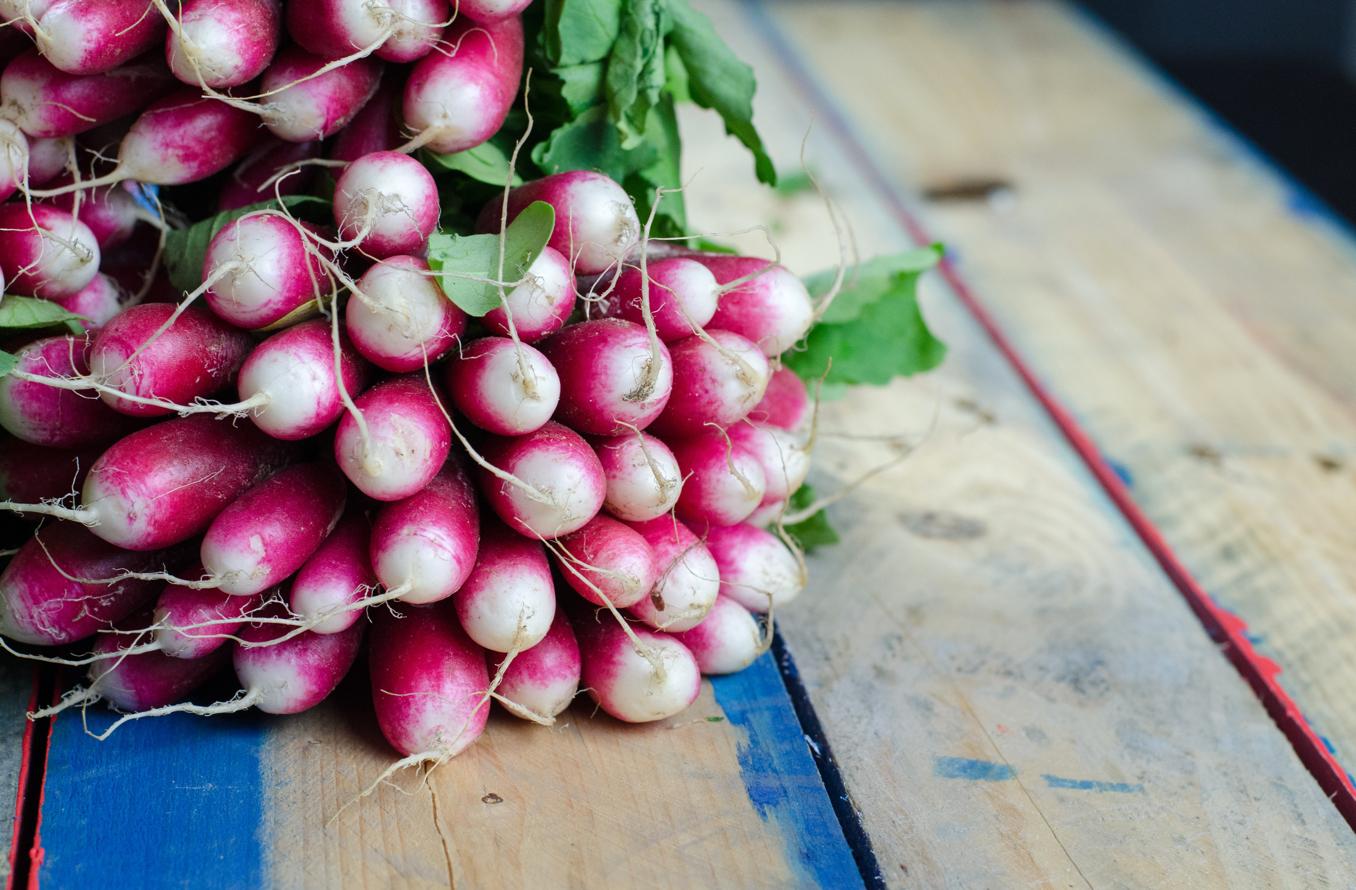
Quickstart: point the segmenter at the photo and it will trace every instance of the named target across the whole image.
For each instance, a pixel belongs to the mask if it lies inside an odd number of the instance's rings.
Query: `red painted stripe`
[[[17,779],[12,838],[8,858],[9,871],[6,886],[7,890],[13,890],[13,881],[15,874],[15,867],[19,854],[18,846],[25,812],[25,791],[30,769],[34,732],[34,722],[26,719],[21,746],[21,761]],[[32,675],[32,687],[26,710],[31,712],[38,707],[39,681],[38,669],[34,668]]]
[[[41,757],[42,771],[40,778],[42,783],[39,787],[36,804],[33,810],[33,838],[29,853],[30,866],[26,890],[38,890],[42,865],[45,858],[45,852],[41,840],[41,829],[46,787],[47,763],[50,751],[52,729],[56,719],[55,715],[48,719],[45,741],[37,755]],[[54,705],[60,701],[62,694],[62,682],[55,682],[53,688],[49,704]]]
[[[1043,407],[1168,576],[1211,636],[1257,695],[1302,762],[1352,828],[1356,830],[1356,785],[1277,678],[1283,668],[1257,651],[1247,637],[1245,621],[1219,606],[1183,565],[1157,527],[1137,505],[1128,489],[1106,462],[1092,437],[1083,429],[1028,364],[954,264],[948,258],[940,264],[940,272],[962,304],[975,319]],[[757,22],[758,27],[804,97],[823,114],[831,132],[877,188],[902,228],[921,246],[937,240],[901,198],[892,179],[881,168],[825,88],[819,84],[775,22],[757,1],[746,6]]]

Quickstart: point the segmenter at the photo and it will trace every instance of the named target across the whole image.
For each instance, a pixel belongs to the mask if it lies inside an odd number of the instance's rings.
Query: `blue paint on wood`
[[[1048,787],[1057,789],[1080,790],[1099,792],[1128,793],[1141,793],[1145,790],[1142,784],[1066,778],[1043,773],[1042,778]]]
[[[790,862],[804,885],[823,887],[863,887],[863,881],[801,729],[788,700],[788,695],[771,654],[765,655],[743,672],[712,680],[716,698],[729,721],[744,731],[747,741],[739,746],[738,756],[746,791],[761,817],[781,831]]]
[[[200,718],[182,715],[146,719],[125,725],[103,743],[85,735],[78,712],[66,712],[55,719],[46,774],[41,836],[44,853],[39,882],[44,890],[106,886],[227,890],[264,887],[264,849],[260,838],[263,792],[261,754],[267,735],[266,718],[255,714]],[[114,716],[98,705],[88,710],[89,727],[96,732],[110,725]]]
[[[935,757],[934,762],[934,775],[942,778],[978,781],[1003,781],[1015,778],[1016,770],[1010,765],[977,759],[954,757]]]
[[[1107,466],[1127,488],[1134,486],[1134,477],[1132,472],[1129,467],[1125,464],[1105,456],[1102,457]]]

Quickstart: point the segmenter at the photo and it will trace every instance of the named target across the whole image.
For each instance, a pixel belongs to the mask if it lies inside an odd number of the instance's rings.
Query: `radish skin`
[[[580,596],[594,605],[626,608],[634,605],[649,593],[659,578],[659,568],[654,551],[642,535],[622,522],[600,514],[579,530],[559,539],[560,547],[556,554],[561,576]]]
[[[556,596],[550,568],[543,545],[511,532],[498,523],[484,523],[482,527],[477,561],[466,581],[452,600],[462,627],[476,644],[489,651],[504,653],[532,648],[547,635],[556,611]]]
[[[694,628],[677,634],[678,638],[691,652],[703,674],[714,675],[735,673],[749,667],[762,651],[762,634],[757,622],[749,610],[727,596],[719,596],[708,615]]]
[[[493,23],[517,15],[531,5],[532,0],[458,0],[457,7],[459,14],[463,15],[476,22]]]
[[[367,390],[354,403],[366,422],[366,436],[352,414],[343,415],[334,438],[334,456],[341,470],[365,495],[380,501],[396,501],[413,495],[429,483],[444,465],[451,448],[451,429],[426,381],[416,374],[388,380]]]
[[[422,252],[437,225],[440,209],[437,187],[429,171],[417,160],[394,151],[380,151],[365,155],[349,164],[336,182],[333,206],[334,218],[343,238],[357,242],[362,252],[378,259]]]
[[[345,327],[357,350],[370,361],[385,370],[400,373],[419,370],[449,351],[465,331],[468,317],[446,297],[423,259],[411,256],[395,256],[373,265],[359,280],[358,288],[365,297],[349,300],[345,310]]]
[[[637,266],[626,266],[616,278],[609,296],[606,314],[644,325],[645,277],[649,278],[648,297],[650,310],[658,336],[667,343],[693,335],[704,328],[716,312],[719,290],[715,277],[705,266],[689,257],[678,256],[652,260],[646,263],[646,277]]]
[[[0,99],[7,114],[30,137],[58,138],[76,135],[135,112],[168,90],[173,81],[160,66],[145,62],[135,63],[103,73],[83,76],[67,74],[57,68],[35,51],[29,51],[8,63],[0,77]]]
[[[154,640],[166,656],[177,659],[198,659],[224,648],[229,635],[234,635],[246,621],[250,611],[260,604],[259,598],[235,596],[220,590],[169,584],[159,593],[150,626],[155,627]],[[197,571],[188,573],[189,578],[202,577],[202,570],[200,566]]]
[[[60,448],[75,448],[105,442],[129,431],[134,422],[114,411],[92,394],[48,385],[9,374],[0,379],[0,426],[16,437],[33,445]],[[19,372],[60,379],[83,378],[88,372],[88,341],[82,337],[64,335],[36,341],[18,351],[16,368]]]
[[[770,375],[770,367],[765,356],[747,339],[729,331],[711,330],[706,332],[714,343],[695,336],[670,345],[670,354],[673,367],[673,390],[665,409],[652,424],[652,431],[661,436],[685,436],[700,432],[711,423],[723,429],[743,419],[763,397]]]
[[[280,213],[251,213],[231,221],[212,238],[204,255],[202,275],[204,281],[215,280],[203,297],[214,314],[234,326],[247,329],[260,329],[297,316],[305,307],[314,306],[330,289],[330,277],[300,228]]]
[[[406,499],[383,507],[376,516],[371,537],[371,560],[378,579],[387,591],[404,591],[399,599],[410,604],[426,604],[449,598],[461,588],[473,568],[479,546],[480,522],[474,491],[464,471],[453,459],[422,490]]]
[[[753,454],[719,430],[708,430],[689,437],[670,440],[670,445],[685,480],[676,508],[677,516],[697,525],[730,525],[744,521],[763,501],[766,491],[766,482],[762,465]]]
[[[735,446],[743,450],[756,460],[762,469],[765,485],[764,499],[759,506],[787,499],[804,484],[810,468],[810,454],[795,435],[776,426],[744,422],[730,427],[727,432]]]
[[[590,611],[575,618],[573,622],[582,657],[581,681],[591,696],[604,711],[616,719],[631,723],[652,722],[674,716],[689,707],[700,693],[700,671],[693,656],[676,637],[635,626],[632,630],[660,664],[659,669],[638,651],[628,636],[608,615],[596,616]]]
[[[323,319],[315,319],[283,329],[254,347],[241,366],[237,382],[240,401],[257,403],[247,416],[259,429],[276,439],[299,440],[314,436],[328,428],[340,417],[344,409],[340,387],[351,396],[360,393],[368,376],[368,368],[345,337],[340,336],[339,355],[340,375],[336,375],[335,360],[330,323]]]
[[[371,526],[361,512],[351,510],[293,578],[289,596],[289,607],[317,633],[328,634],[342,632],[362,617],[362,611],[351,606],[376,586],[376,580],[369,553]]]
[[[594,448],[603,468],[606,482],[605,510],[622,520],[639,521],[654,519],[671,511],[678,501],[683,485],[683,477],[672,451],[662,441],[646,433],[633,433],[594,441]]]
[[[277,50],[280,33],[280,9],[278,0],[181,0],[177,28],[170,28],[165,41],[165,60],[172,74],[185,84],[221,89],[242,85],[254,79],[266,69]]]
[[[127,241],[131,236],[137,224],[145,215],[133,196],[121,187],[108,188],[80,194],[78,203],[74,194],[64,195],[51,200],[52,205],[71,213],[89,228],[99,246],[101,254]],[[67,175],[57,179],[57,184],[74,181]]]
[[[670,517],[661,517],[644,523],[635,523],[631,526],[642,535],[653,549],[659,570],[659,579],[649,593],[629,609],[631,613],[652,627],[669,632],[680,632],[696,626],[712,608],[720,589],[720,578],[716,563],[706,545],[685,525]]]
[[[447,0],[381,0],[375,3],[364,0],[313,0],[306,2],[289,4],[287,10],[288,31],[294,40],[309,51],[327,59],[339,59],[365,49],[373,49],[376,56],[390,62],[403,63],[412,62],[428,54],[438,42],[443,32],[442,23],[453,17]]]
[[[90,283],[98,272],[101,254],[97,240],[91,230],[67,211],[47,204],[24,205],[17,203],[0,206],[0,267],[6,270],[10,292],[53,299],[73,296]]]
[[[236,644],[232,653],[233,668],[249,702],[261,711],[271,714],[297,714],[316,706],[333,692],[352,666],[358,654],[365,625],[359,622],[342,632],[331,634],[304,632],[285,640],[279,639],[288,633],[287,627],[274,624],[246,625],[239,634],[249,645]]]
[[[805,336],[813,322],[813,303],[803,283],[785,267],[763,259],[720,255],[700,255],[695,258],[708,268],[723,287],[750,274],[755,276],[723,294],[711,323],[713,327],[738,333],[757,345],[770,357],[778,355],[792,347]]]
[[[541,428],[555,413],[560,397],[560,380],[555,368],[543,354],[527,343],[515,344],[507,338],[487,337],[468,344],[446,367],[446,388],[456,409],[479,428],[497,435],[509,436],[525,434]]]
[[[396,113],[403,84],[392,83],[397,73],[389,70],[383,76],[383,81],[373,96],[354,117],[334,138],[329,150],[329,158],[349,163],[371,153],[394,150],[402,141]]]
[[[526,272],[524,281],[508,292],[505,298],[506,306],[496,307],[482,317],[482,322],[492,331],[503,336],[511,336],[508,316],[512,316],[513,330],[521,341],[533,343],[560,330],[566,323],[575,305],[575,279],[572,267],[564,255],[547,245]]]
[[[549,422],[537,431],[518,437],[491,437],[483,444],[482,453],[489,463],[514,476],[533,491],[528,491],[483,469],[479,473],[482,493],[492,510],[511,528],[528,537],[550,539],[578,530],[597,514],[603,503],[606,485],[598,458],[584,439],[572,430],[555,422]]]
[[[623,188],[605,175],[589,171],[571,171],[556,174],[525,184],[512,190],[508,202],[508,220],[512,221],[528,205],[539,200],[551,204],[555,211],[556,225],[548,244],[572,262],[576,273],[583,275],[600,273],[617,268],[640,239],[641,228],[633,203]],[[496,199],[486,205],[477,221],[479,231],[498,231],[503,201]]]
[[[40,17],[34,36],[39,50],[55,68],[74,75],[98,74],[113,69],[151,49],[162,39],[166,24],[149,6],[147,0],[100,0],[96,4],[83,0],[55,0]]]
[[[660,342],[652,343],[643,326],[618,319],[596,319],[571,325],[539,345],[559,374],[561,394],[557,416],[560,421],[584,434],[612,436],[648,426],[665,408],[674,384],[673,368],[667,348]]]
[[[783,542],[770,532],[748,523],[708,529],[706,544],[719,570],[721,593],[750,611],[762,613],[786,604],[795,598],[804,586],[804,572],[800,563]]]
[[[808,430],[811,422],[813,407],[805,384],[797,374],[786,368],[778,368],[771,375],[763,397],[748,416],[751,421],[780,428],[789,432],[802,433]]]
[[[518,654],[503,672],[496,692],[502,704],[514,715],[531,719],[554,718],[568,708],[578,691],[582,667],[579,645],[569,621],[563,611],[557,611],[546,636],[534,646]],[[490,675],[498,675],[502,661],[499,653],[486,653]]]
[[[261,79],[262,92],[269,93],[261,115],[266,127],[279,138],[294,142],[324,139],[333,135],[349,123],[376,91],[382,72],[381,65],[369,59],[358,59],[317,75],[326,64],[326,60],[292,47],[280,51]]]
[[[216,208],[219,212],[242,208],[271,198],[278,194],[285,195],[301,194],[309,188],[314,178],[314,167],[294,166],[317,156],[320,146],[318,141],[292,142],[274,139],[253,151],[238,164],[229,179],[222,185]],[[285,175],[279,176],[287,168],[292,168]]]
[[[200,657],[172,657],[163,652],[150,651],[124,655],[120,653],[136,644],[139,637],[133,634],[105,632],[97,635],[93,651],[98,660],[92,662],[89,672],[89,693],[96,694],[118,711],[135,712],[167,706],[182,700],[225,667],[229,661],[228,652],[223,648],[216,649]]]
[[[21,503],[37,503],[42,501],[60,499],[78,491],[91,465],[103,450],[98,445],[75,449],[65,449],[27,443],[15,437],[0,437],[0,499]]]

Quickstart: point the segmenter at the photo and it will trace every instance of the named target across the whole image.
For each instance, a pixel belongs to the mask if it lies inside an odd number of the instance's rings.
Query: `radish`
[[[720,578],[716,563],[706,545],[684,525],[671,517],[662,517],[648,522],[631,524],[652,547],[659,570],[659,580],[647,595],[630,608],[631,613],[654,628],[672,632],[684,631],[696,626],[710,611],[720,589]]]
[[[719,287],[713,274],[703,265],[690,257],[676,256],[647,261],[645,277],[638,266],[626,266],[617,277],[607,300],[606,314],[644,325],[645,279],[649,279],[648,292],[649,307],[658,336],[666,342],[673,342],[695,334],[709,322],[716,311]]]
[[[438,43],[451,12],[446,0],[311,0],[308,2],[292,2],[287,9],[287,26],[292,39],[309,51],[325,58],[336,59],[365,51],[374,51],[379,58],[396,63],[412,62],[428,54]]]
[[[0,379],[0,427],[29,444],[60,448],[75,448],[108,441],[132,429],[132,421],[118,414],[90,393],[44,383],[43,379],[68,380],[84,378],[88,371],[88,341],[83,337],[64,335],[36,341],[18,351],[15,371]]]
[[[370,685],[378,723],[389,744],[408,758],[444,759],[453,757],[474,742],[484,730],[489,709],[487,692],[489,680],[483,651],[466,636],[449,607],[414,608],[401,619],[382,614],[375,622],[369,652]]]
[[[644,428],[663,411],[674,385],[673,369],[667,348],[658,340],[652,341],[643,326],[617,319],[597,319],[568,326],[559,333],[541,343],[540,348],[559,373],[561,392],[557,415],[562,422],[585,434],[610,436]]]
[[[282,464],[290,450],[251,428],[219,423],[209,416],[200,415],[162,422],[124,437],[109,448],[93,465],[81,491],[83,507],[74,517],[90,524],[95,534],[115,545],[138,551],[155,550],[187,540],[203,532],[226,505]]]
[[[351,510],[299,570],[292,582],[289,597],[290,608],[316,633],[326,634],[344,631],[363,616],[361,609],[351,607],[376,586],[376,578],[372,569],[369,549],[371,526],[360,511]]]
[[[72,450],[31,444],[10,436],[0,437],[0,499],[23,503],[60,499],[78,491],[90,467],[103,449],[95,446]]]
[[[572,430],[555,422],[549,422],[538,430],[519,437],[489,438],[481,451],[489,463],[516,480],[510,480],[484,469],[480,472],[481,488],[489,507],[511,528],[530,537],[551,539],[579,529],[597,514],[603,503],[606,483],[597,457],[584,439]]]
[[[430,172],[417,160],[397,152],[381,151],[365,155],[349,164],[336,182],[333,207],[334,215],[341,236],[356,244],[362,252],[376,258],[422,252],[437,225],[440,209],[437,187]]]
[[[731,440],[723,431],[709,429],[690,437],[670,440],[670,446],[686,480],[676,507],[677,516],[699,525],[731,525],[745,520],[763,501],[766,490],[764,471],[758,459],[745,448]]]
[[[48,183],[66,171],[71,162],[73,139],[65,138],[28,138],[27,168],[28,186],[37,187]]]
[[[659,578],[659,567],[653,550],[641,534],[619,521],[600,514],[580,529],[559,539],[555,551],[563,578],[582,597],[595,605],[622,608],[632,606],[650,592]]]
[[[573,625],[578,639],[582,660],[581,681],[591,696],[604,711],[616,719],[631,723],[652,722],[674,716],[692,704],[700,692],[700,670],[692,655],[677,638],[638,627],[630,628],[645,650],[639,650],[629,635],[608,616],[595,616],[591,611],[574,618]]]
[[[289,46],[280,52],[262,76],[261,87],[267,99],[261,113],[265,126],[280,139],[297,142],[327,138],[346,126],[375,92],[382,73],[380,65],[369,59],[358,59],[325,71],[326,60]]]
[[[351,395],[360,392],[368,375],[368,368],[345,338],[340,335],[337,361],[329,321],[314,319],[282,330],[255,346],[240,367],[237,384],[242,405],[251,405],[248,416],[258,428],[274,438],[289,440],[304,439],[322,432],[337,420],[344,409],[344,393]]]
[[[242,494],[214,518],[202,541],[200,553],[203,566],[224,593],[240,596],[256,595],[277,584],[299,570],[335,527],[343,511],[347,490],[341,475],[330,465],[316,463],[288,467]]]
[[[55,0],[0,0],[0,23],[10,27],[17,33],[31,36],[33,32],[33,24],[38,21]]]
[[[0,266],[9,276],[7,285],[11,292],[49,298],[72,297],[92,281],[99,269],[100,251],[96,238],[89,227],[64,210],[45,204],[24,205],[16,203],[0,206]]]
[[[154,638],[161,652],[175,659],[199,659],[224,647],[229,635],[234,635],[248,619],[250,612],[259,606],[259,599],[232,595],[222,590],[172,584],[167,584],[159,594],[150,626],[155,628]],[[200,577],[204,572],[201,566],[187,575],[191,578]]]
[[[706,544],[719,570],[721,593],[751,611],[762,613],[791,601],[798,595],[805,583],[804,567],[787,546],[772,533],[748,523],[724,527],[708,529]]]
[[[378,579],[388,592],[397,592],[402,602],[423,604],[445,599],[459,590],[472,570],[479,545],[480,523],[474,492],[465,473],[455,460],[450,460],[427,486],[409,498],[383,507],[377,515],[373,526],[370,549],[372,564]]]
[[[132,416],[161,416],[174,412],[174,405],[184,405],[199,397],[208,395],[231,383],[253,343],[247,334],[221,321],[204,309],[190,306],[165,327],[180,307],[161,303],[130,307],[99,329],[90,348],[89,359],[92,378],[106,385],[101,391],[101,398],[118,412]]]
[[[808,429],[814,411],[806,386],[799,376],[787,368],[779,368],[771,374],[763,398],[748,415],[751,421],[770,425],[790,432],[801,433]]]
[[[359,280],[355,297],[348,302],[345,311],[345,328],[359,353],[383,369],[399,373],[419,370],[449,351],[466,329],[467,317],[445,295],[424,260],[411,256],[395,256],[373,265]]]
[[[334,440],[334,454],[341,470],[365,494],[379,501],[396,501],[417,493],[440,471],[451,449],[451,429],[436,397],[422,377],[411,375],[391,379],[370,388],[357,399],[355,404],[362,423],[352,414],[345,415],[340,422]]]
[[[313,179],[314,168],[300,164],[317,156],[321,144],[317,141],[294,142],[272,139],[241,161],[221,188],[217,203],[218,212],[242,208],[272,198],[275,194],[288,195],[299,194],[305,191]],[[288,170],[285,176],[279,175]]]
[[[459,14],[464,15],[476,22],[492,23],[518,14],[531,5],[532,0],[459,0],[456,7]]]
[[[370,153],[393,150],[402,143],[396,112],[403,84],[392,83],[398,73],[389,70],[383,74],[383,81],[373,96],[344,128],[337,134],[329,148],[328,155],[331,159],[350,163]]]
[[[491,651],[504,653],[528,649],[540,642],[548,633],[556,611],[556,596],[549,564],[542,543],[524,538],[495,522],[482,523],[480,543],[475,566],[452,601],[462,627],[476,644]]]
[[[333,692],[351,668],[358,654],[365,625],[360,621],[342,632],[330,634],[307,632],[296,634],[284,625],[270,623],[247,625],[239,634],[246,642],[236,644],[231,655],[236,675],[246,693],[230,703],[229,710],[242,710],[251,706],[270,714],[296,714],[316,706]]]
[[[101,540],[76,523],[60,522],[44,526],[19,550],[0,576],[0,633],[19,642],[41,645],[62,645],[84,639],[141,608],[155,596],[157,582],[122,576],[129,572],[145,572],[158,567],[163,554],[128,552]]]
[[[745,422],[731,426],[727,431],[732,443],[755,459],[762,469],[765,485],[762,505],[785,500],[803,485],[810,469],[810,453],[793,434],[775,426]]]
[[[85,319],[95,328],[102,326],[123,311],[127,296],[113,279],[100,272],[86,287],[73,295],[53,300],[64,309]]]
[[[516,97],[523,71],[524,34],[520,19],[513,17],[488,25],[459,20],[449,28],[444,41],[451,51],[430,53],[415,64],[407,80],[403,96],[403,117],[406,127],[418,134],[407,146],[425,146],[438,153],[460,152],[482,144],[500,129]]]
[[[576,299],[574,274],[570,264],[563,254],[546,245],[527,271],[523,281],[505,295],[506,306],[496,307],[482,317],[482,322],[492,331],[504,336],[511,336],[514,332],[521,341],[533,343],[561,329],[566,323],[573,309]],[[512,333],[509,322],[510,314],[512,318]]]
[[[684,436],[700,432],[709,424],[725,428],[743,419],[761,399],[768,383],[770,368],[765,356],[746,338],[728,331],[709,330],[705,337],[695,336],[670,345],[674,384],[672,394],[664,410],[652,425],[652,431],[662,436]]]
[[[703,620],[692,629],[677,634],[678,638],[691,652],[703,674],[726,674],[738,672],[751,665],[763,651],[763,636],[757,621],[749,611],[733,599],[723,595],[718,597],[711,610]]]
[[[87,75],[109,71],[150,49],[161,40],[166,25],[145,0],[100,0],[96,4],[84,0],[55,0],[39,18],[34,33],[38,49],[55,67],[70,74]]]
[[[807,334],[813,321],[813,304],[804,284],[785,267],[763,259],[711,254],[694,257],[712,272],[724,290],[738,279],[748,278],[722,294],[711,327],[736,332],[758,345],[768,357],[776,356],[791,348]]]
[[[280,31],[280,10],[278,0],[180,0],[178,20],[170,27],[165,44],[165,59],[173,75],[185,84],[221,89],[243,85],[261,74],[271,61],[278,46]]]
[[[79,698],[88,701],[100,697],[116,709],[126,712],[138,712],[170,705],[180,701],[224,668],[229,660],[227,649],[219,648],[197,657],[172,657],[165,653],[154,651],[143,651],[121,654],[136,645],[137,635],[114,632],[104,632],[95,637],[94,654],[101,657],[92,662],[89,672],[89,685]]]
[[[446,388],[456,409],[479,428],[497,435],[519,435],[537,430],[547,422],[555,411],[560,397],[560,381],[555,368],[541,352],[526,343],[515,344],[512,340],[500,337],[486,337],[468,344],[446,367]]]
[[[70,193],[50,200],[51,204],[72,214],[90,229],[102,253],[127,241],[131,236],[138,222],[146,218],[148,214],[137,202],[130,192],[122,188],[115,187],[88,192],[80,195]],[[63,185],[74,180],[68,174],[58,179],[55,183]]]
[[[555,211],[556,225],[549,242],[550,246],[571,260],[577,274],[596,274],[617,268],[640,239],[641,228],[633,203],[623,188],[605,175],[589,171],[569,171],[548,176],[512,189],[507,207],[509,221],[530,204],[539,200],[551,204]],[[493,200],[483,209],[476,225],[480,231],[499,231],[503,201]]]
[[[670,512],[677,503],[683,484],[683,477],[672,451],[660,440],[646,433],[632,434],[595,440],[594,447],[602,465],[606,482],[605,508],[613,515],[626,521],[643,521],[653,519]]]
[[[14,123],[4,118],[0,118],[0,202],[5,201],[18,190],[20,185],[28,175],[29,159],[29,151],[28,140]]]
[[[746,523],[759,528],[765,528],[775,523],[785,515],[789,503],[785,500],[770,500],[765,497],[764,502],[747,518]]]
[[[569,621],[563,611],[557,611],[546,636],[533,647],[517,654],[502,673],[495,697],[511,714],[538,722],[548,722],[568,707],[578,691],[582,665],[579,646]],[[499,675],[503,659],[498,653],[487,653],[487,662],[491,675]]]
[[[235,326],[248,329],[264,328],[312,309],[331,288],[331,282],[323,263],[297,223],[276,212],[249,213],[228,223],[212,239],[204,255],[202,281],[212,283],[203,295],[215,315]]]
[[[68,74],[56,68],[36,51],[30,50],[7,64],[0,78],[0,100],[10,118],[30,137],[60,137],[73,136],[135,112],[166,91],[173,82],[160,66],[146,62],[135,63],[103,73],[83,76]]]

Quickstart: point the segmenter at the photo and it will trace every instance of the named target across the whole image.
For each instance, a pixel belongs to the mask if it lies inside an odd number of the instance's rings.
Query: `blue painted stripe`
[[[1048,787],[1058,789],[1083,790],[1099,792],[1140,793],[1144,792],[1144,786],[1139,783],[1110,782],[1093,780],[1066,778],[1043,773],[1042,778]]]
[[[788,862],[799,871],[800,882],[811,887],[863,887],[863,880],[823,784],[806,739],[787,698],[787,691],[770,652],[740,673],[713,679],[716,700],[731,723],[744,730],[746,740],[740,744],[738,755],[746,792],[762,818],[780,830],[788,853]]]
[[[55,719],[46,774],[41,833],[44,855],[39,879],[43,890],[108,886],[147,888],[210,888],[214,890],[245,890],[264,886],[261,826],[263,791],[261,756],[267,735],[266,716],[242,715],[201,718],[178,715],[128,723],[103,743],[85,735],[78,712],[66,712]],[[110,724],[114,716],[98,705],[88,710],[89,729],[98,732]]]
[[[942,778],[978,781],[1003,781],[1015,778],[1017,772],[1011,765],[976,759],[946,756],[934,758],[934,775]]]

